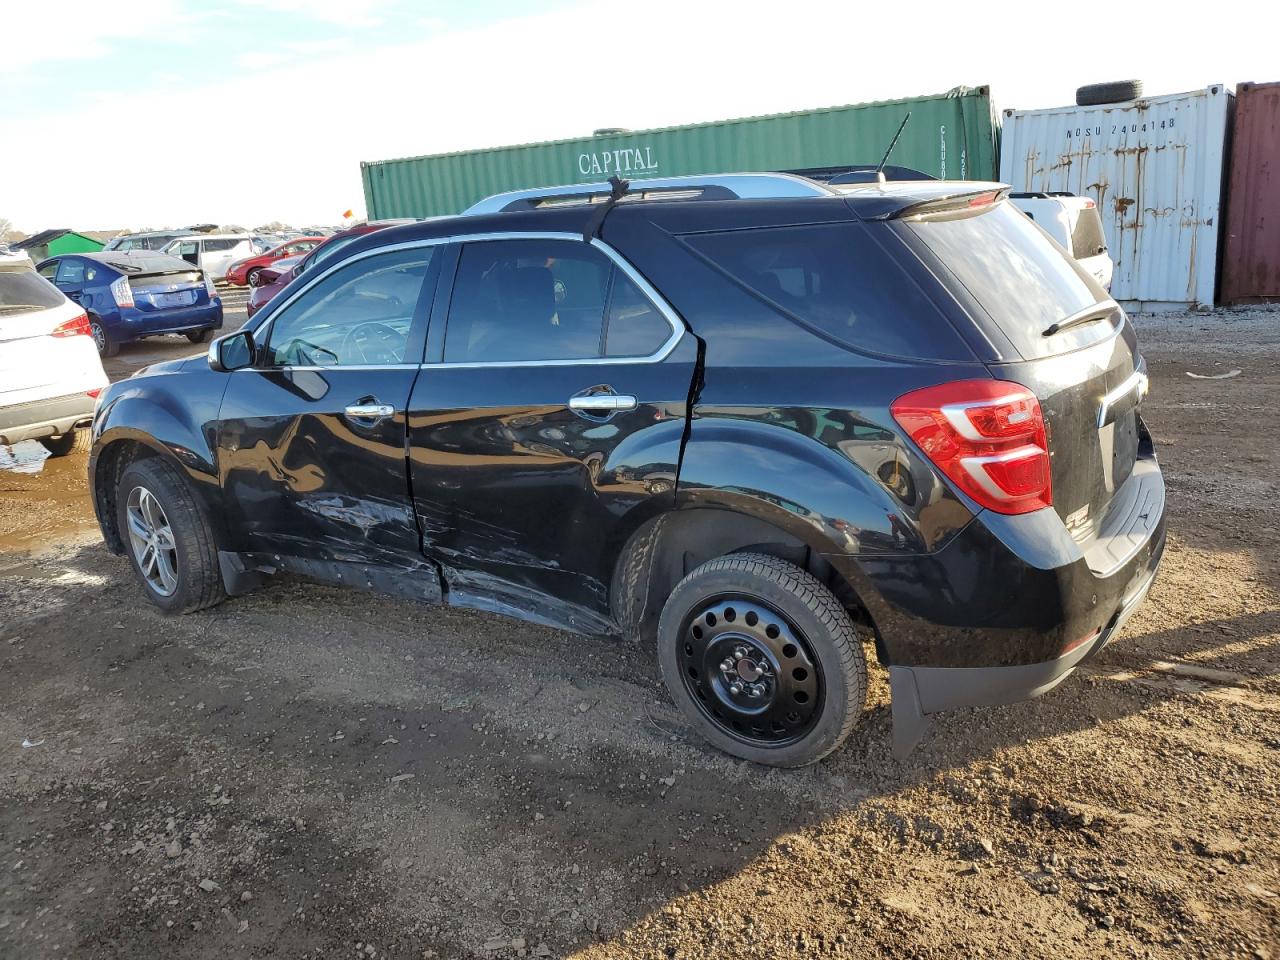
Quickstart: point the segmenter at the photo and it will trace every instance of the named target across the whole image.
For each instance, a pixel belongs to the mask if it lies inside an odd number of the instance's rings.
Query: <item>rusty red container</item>
[[[1233,144],[1229,181],[1226,234],[1223,250],[1221,300],[1228,304],[1244,304],[1280,300],[1280,82],[1242,83],[1237,87]]]

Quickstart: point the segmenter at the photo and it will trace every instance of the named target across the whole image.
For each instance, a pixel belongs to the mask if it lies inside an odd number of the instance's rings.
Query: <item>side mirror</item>
[[[208,362],[211,369],[221,372],[229,372],[251,366],[255,358],[256,350],[252,333],[247,330],[241,330],[214,340],[210,343],[208,354]]]

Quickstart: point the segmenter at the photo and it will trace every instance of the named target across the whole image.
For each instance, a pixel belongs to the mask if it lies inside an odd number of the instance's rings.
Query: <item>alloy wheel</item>
[[[99,323],[93,322],[90,326],[92,336],[99,353],[105,352],[107,344],[107,338],[105,332]]]
[[[146,487],[136,486],[130,492],[126,505],[128,533],[134,558],[141,573],[151,589],[161,596],[171,596],[178,588],[178,568],[176,544],[172,528],[158,499]]]
[[[692,701],[708,719],[728,735],[753,746],[777,747],[796,742],[810,731],[822,713],[824,686],[819,666],[806,639],[784,616],[764,603],[744,597],[718,597],[698,605],[682,625],[678,654],[683,681]]]

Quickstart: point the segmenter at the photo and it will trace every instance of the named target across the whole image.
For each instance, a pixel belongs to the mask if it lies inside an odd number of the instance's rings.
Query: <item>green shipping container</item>
[[[661,177],[708,173],[810,170],[879,162],[907,112],[912,116],[889,160],[891,165],[910,167],[939,178],[995,180],[998,167],[998,116],[992,109],[989,87],[957,88],[945,94],[590,137],[409,158],[362,162],[361,170],[368,217],[374,219],[457,214],[485,196],[514,189],[603,181],[615,173],[625,178]]]

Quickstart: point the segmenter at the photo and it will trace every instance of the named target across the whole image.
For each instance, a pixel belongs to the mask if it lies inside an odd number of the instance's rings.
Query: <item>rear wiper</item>
[[[1108,300],[1093,305],[1051,325],[1042,331],[1042,336],[1049,337],[1070,328],[1086,323],[1107,318],[1118,308],[1118,304],[1113,300]]]

